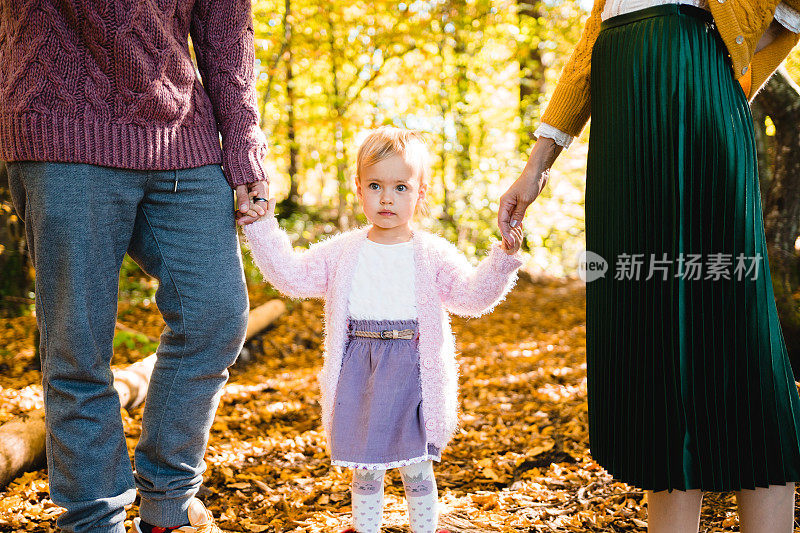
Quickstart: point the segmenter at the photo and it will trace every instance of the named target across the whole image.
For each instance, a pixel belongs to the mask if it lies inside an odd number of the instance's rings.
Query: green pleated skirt
[[[800,481],[800,402],[778,320],[771,283],[764,235],[752,117],[744,94],[733,74],[724,45],[708,12],[694,7],[668,3],[604,20],[591,55],[591,124],[586,185],[586,249],[600,255],[609,265],[604,277],[587,282],[587,359],[590,443],[592,457],[617,479],[646,490],[691,489],[727,491]]]

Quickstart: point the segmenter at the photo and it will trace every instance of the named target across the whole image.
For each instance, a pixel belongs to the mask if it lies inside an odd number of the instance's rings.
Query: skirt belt
[[[350,334],[357,337],[362,337],[378,339],[413,339],[415,335],[415,331],[411,329],[398,330],[394,329],[393,330],[373,331],[364,331],[356,330],[351,332]]]

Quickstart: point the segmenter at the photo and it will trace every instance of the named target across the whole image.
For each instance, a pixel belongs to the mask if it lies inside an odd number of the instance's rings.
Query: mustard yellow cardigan
[[[780,0],[709,0],[709,7],[723,41],[728,49],[734,74],[741,84],[748,100],[752,100],[756,93],[785,58],[798,41],[800,35],[784,30],[771,44],[754,54],[757,43],[773,19],[775,10]],[[578,136],[589,119],[590,113],[590,62],[593,45],[600,31],[601,16],[606,0],[596,0],[579,41],[564,68],[541,121],[573,136]],[[800,12],[800,0],[783,0],[788,6]]]

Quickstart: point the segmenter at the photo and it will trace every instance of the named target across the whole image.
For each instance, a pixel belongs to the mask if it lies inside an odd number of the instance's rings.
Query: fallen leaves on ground
[[[524,278],[493,314],[477,319],[452,319],[461,357],[461,428],[435,468],[441,503],[441,524],[456,532],[555,532],[647,531],[644,492],[614,480],[592,460],[588,452],[585,353],[585,290],[580,283],[558,281],[534,283]],[[314,301],[288,302],[289,310],[266,334],[247,344],[252,360],[234,367],[211,432],[202,496],[225,530],[244,532],[336,532],[349,526],[349,471],[331,466],[321,429],[316,376],[321,363],[322,303]],[[53,531],[59,508],[48,499],[45,472],[25,473],[0,495],[0,530]],[[15,378],[5,374],[1,392],[0,421],[41,404],[40,390],[24,365],[9,371],[21,373]],[[738,531],[733,494],[706,494],[701,531]],[[387,474],[384,532],[408,531],[402,484],[396,471]],[[161,327],[154,309],[137,309],[120,317],[130,326],[153,337]],[[123,415],[130,451],[139,438],[141,409]],[[30,331],[19,337],[22,344],[32,339]],[[128,520],[137,515],[135,504],[128,511]],[[266,299],[253,292],[254,305]],[[149,317],[132,323],[133,316]]]

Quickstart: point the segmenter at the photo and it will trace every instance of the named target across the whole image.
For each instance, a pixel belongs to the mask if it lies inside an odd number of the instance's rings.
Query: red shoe
[[[342,531],[341,533],[357,533],[357,531],[353,528],[349,528],[347,529]]]
[[[439,529],[441,530],[437,530],[437,533],[452,533],[448,530],[444,529]]]

